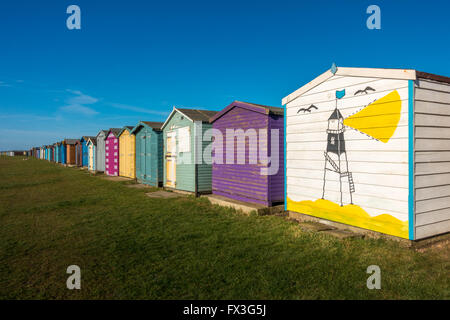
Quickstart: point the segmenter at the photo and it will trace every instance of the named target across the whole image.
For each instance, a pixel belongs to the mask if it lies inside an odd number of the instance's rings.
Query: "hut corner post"
[[[198,121],[195,121],[194,124],[194,186],[195,198],[199,197],[198,184],[198,160],[199,158],[197,152],[202,150],[202,122]],[[199,137],[198,132],[200,132],[200,136]],[[200,147],[199,149],[199,145],[200,143]]]
[[[408,167],[409,171],[408,176],[409,185],[408,200],[408,237],[410,241],[415,239],[415,192],[414,186],[415,170],[414,160],[415,149],[415,134],[414,111],[414,97],[415,99],[414,91],[415,89],[414,80],[408,80],[408,147]]]

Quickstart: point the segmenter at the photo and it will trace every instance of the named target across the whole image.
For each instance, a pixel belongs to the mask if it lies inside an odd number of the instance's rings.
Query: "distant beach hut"
[[[52,162],[56,162],[56,147],[53,143],[53,145],[51,145],[51,152],[52,156],[51,160]]]
[[[56,143],[53,145],[54,153],[54,161],[55,163],[59,163],[59,156],[58,147],[58,143]]]
[[[82,136],[76,146],[76,165],[82,167],[87,167],[88,163],[88,156],[87,141],[90,136]]]
[[[105,141],[106,135],[108,132],[108,130],[100,130],[96,137],[97,142],[96,145],[96,163],[95,168],[96,166],[96,171],[100,172],[104,172],[105,170]]]
[[[88,170],[91,171],[95,172],[96,170],[96,147],[97,141],[96,137],[90,137],[87,139],[87,143],[86,143],[88,151]]]
[[[110,128],[106,136],[105,141],[105,173],[110,176],[119,176],[119,144],[118,135],[122,129],[119,128]]]
[[[209,123],[209,118],[215,115],[216,111],[192,109],[182,109],[174,107],[172,112],[162,126],[164,143],[164,186],[167,188],[192,192],[196,194],[211,192],[212,166],[202,159],[204,149],[212,142],[195,143],[194,137],[202,138],[206,130],[212,127]],[[201,150],[197,150],[196,145],[201,145]]]
[[[135,135],[136,155],[136,177],[139,182],[153,186],[158,186],[162,185],[163,179],[163,134],[161,128],[163,124],[162,122],[155,122],[141,121],[132,129],[131,133]]]
[[[89,139],[96,138],[92,136],[83,136],[82,138],[83,142],[82,149],[82,166],[84,167],[88,167],[89,155],[87,143]]]
[[[267,206],[284,202],[284,109],[239,101],[235,101],[209,119],[214,129],[222,134],[221,156],[214,153],[215,161],[212,165],[212,193],[241,201],[261,204]],[[241,147],[237,145],[241,139],[233,137],[232,148],[226,130],[241,131],[244,135]],[[271,131],[276,130],[278,143],[272,143]],[[269,163],[266,157],[278,157]],[[228,159],[234,159],[229,164]]]
[[[69,165],[73,166],[76,165],[76,146],[79,141],[78,139],[65,139],[64,142],[66,146],[66,164]]]
[[[57,152],[59,153],[59,163],[64,164],[66,164],[66,144],[65,146],[64,141],[59,141],[61,142],[58,142]]]
[[[118,135],[119,141],[119,175],[125,177],[134,178],[136,177],[135,170],[135,161],[136,163],[135,151],[136,147],[135,142],[135,135],[131,134],[133,127],[131,126],[124,126]]]

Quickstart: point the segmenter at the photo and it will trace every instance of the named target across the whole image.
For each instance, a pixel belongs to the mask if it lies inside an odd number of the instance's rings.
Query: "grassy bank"
[[[188,198],[170,199],[153,199],[145,196],[146,189],[126,188],[126,182],[107,181],[75,168],[66,168],[43,160],[0,157],[0,298],[21,299],[94,299],[372,299],[449,299],[449,247],[444,247],[419,253],[401,247],[394,241],[361,239],[339,240],[326,235],[302,232],[296,223],[274,216],[245,216],[224,208],[213,206],[203,199]],[[373,264],[379,265],[382,273],[382,290],[368,290],[366,286],[366,267]],[[82,274],[82,290],[68,290],[66,286],[66,267],[74,264],[80,266]]]

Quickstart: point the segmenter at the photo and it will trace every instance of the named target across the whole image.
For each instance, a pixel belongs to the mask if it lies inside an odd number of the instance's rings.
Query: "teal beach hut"
[[[205,148],[210,145],[212,141],[204,141],[199,143],[195,143],[195,137],[201,140],[204,135],[205,131],[213,127],[209,122],[209,118],[213,117],[218,112],[214,111],[193,109],[180,109],[175,107],[163,125],[164,155],[164,175],[163,184],[166,188],[191,192],[196,194],[203,193],[211,193],[212,187],[212,175],[211,154],[209,154],[209,159],[202,159]]]
[[[161,186],[163,182],[163,134],[161,128],[163,124],[162,122],[154,122],[140,121],[130,132],[136,136],[136,178],[139,182],[153,186]]]

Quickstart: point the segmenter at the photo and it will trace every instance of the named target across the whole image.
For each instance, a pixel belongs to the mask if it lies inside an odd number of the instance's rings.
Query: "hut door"
[[[169,132],[167,135],[166,146],[166,153],[165,157],[166,163],[166,185],[170,187],[175,187],[176,183],[176,138],[175,131],[173,132]]]
[[[140,179],[145,180],[146,180],[146,139],[145,130],[143,134],[143,135],[140,136],[140,154],[139,161],[140,167],[139,169]]]
[[[150,184],[151,183],[153,179],[152,174],[152,162],[153,158],[151,152],[151,145],[152,141],[151,137],[151,133],[147,131],[146,133],[145,146],[145,170],[146,178]]]
[[[93,160],[94,162],[93,155],[93,146],[91,143],[89,146],[89,170],[93,170]]]

